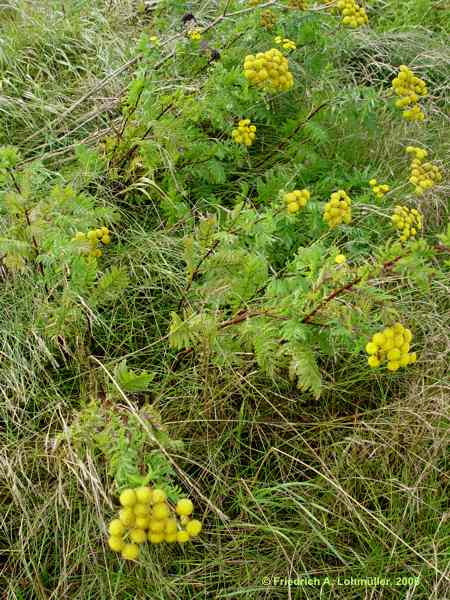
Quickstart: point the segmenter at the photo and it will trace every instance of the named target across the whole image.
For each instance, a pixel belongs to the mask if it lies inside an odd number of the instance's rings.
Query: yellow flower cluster
[[[105,245],[108,245],[111,241],[109,229],[103,226],[102,228],[90,230],[86,234],[82,232],[77,232],[73,239],[75,241],[88,243],[88,256],[93,257],[100,257],[102,254],[102,250],[98,247],[98,243],[100,242]]]
[[[303,10],[307,10],[309,7],[309,0],[289,0],[289,2],[288,7],[294,9]]]
[[[410,166],[411,170],[411,176],[409,180],[415,187],[415,191],[417,195],[422,195],[426,191],[442,181],[442,175],[439,168],[430,162],[423,162],[428,155],[427,151],[418,147],[408,146],[406,152],[413,155]]]
[[[255,55],[246,55],[244,62],[244,75],[251,83],[268,91],[285,91],[290,89],[293,85],[293,77],[289,69],[288,60],[277,48],[273,48],[263,53],[258,53]]]
[[[420,212],[416,209],[410,209],[403,206],[397,205],[394,210],[394,215],[390,218],[394,226],[400,233],[400,240],[404,242],[411,238],[416,236],[418,231],[422,229],[423,218]]]
[[[136,560],[139,555],[139,546],[148,540],[151,544],[168,543],[185,543],[190,539],[198,536],[202,528],[201,522],[191,518],[193,507],[192,501],[186,498],[178,501],[174,512],[167,502],[166,493],[161,489],[143,486],[135,489],[125,489],[120,496],[120,501],[122,508],[119,512],[119,517],[111,521],[108,528],[109,533],[108,544],[113,551],[120,552],[123,559],[128,560]]]
[[[260,22],[262,27],[264,27],[267,31],[271,31],[274,27],[276,25],[277,19],[277,18],[274,12],[269,9],[264,11],[261,14]]]
[[[335,263],[339,265],[340,265],[345,263],[347,259],[345,255],[343,254],[338,254],[335,258]]]
[[[410,107],[408,110],[404,110],[402,114],[405,119],[410,120],[422,121],[426,118],[418,103],[421,97],[426,97],[428,93],[426,85],[424,81],[413,74],[413,73],[406,65],[401,65],[399,73],[392,81],[392,88],[399,98],[396,102],[396,107],[403,109]]]
[[[339,0],[337,6],[341,13],[343,18],[342,21],[343,24],[350,27],[355,28],[362,26],[368,23],[368,18],[365,9],[357,4],[356,0]]]
[[[310,198],[310,192],[306,189],[301,190],[295,190],[284,195],[284,200],[287,206],[288,213],[294,213],[299,212],[300,208],[304,208]]]
[[[239,144],[243,144],[246,146],[251,146],[256,138],[256,126],[251,124],[250,119],[245,119],[239,121],[238,127],[232,131],[232,136],[235,142]]]
[[[415,363],[417,358],[415,353],[410,353],[410,344],[413,336],[410,330],[405,328],[402,324],[396,323],[394,326],[385,328],[383,331],[374,334],[371,340],[366,346],[365,350],[369,356],[368,361],[369,366],[373,368],[380,366],[383,362],[387,362],[387,368],[391,371],[395,371],[402,367]]]
[[[335,227],[343,222],[347,224],[351,223],[351,199],[344,190],[340,190],[331,194],[330,201],[324,206],[324,219],[328,224],[331,229]]]
[[[372,191],[375,195],[377,198],[381,199],[386,193],[390,191],[390,186],[386,184],[379,184],[375,178],[374,178],[369,181],[369,185],[371,186]]]
[[[200,32],[196,29],[191,29],[187,34],[191,41],[197,41],[201,40],[202,36]]]
[[[284,49],[288,51],[295,50],[296,48],[296,43],[291,40],[287,38],[283,38],[280,36],[276,36],[275,38],[275,42],[277,45],[281,45]]]

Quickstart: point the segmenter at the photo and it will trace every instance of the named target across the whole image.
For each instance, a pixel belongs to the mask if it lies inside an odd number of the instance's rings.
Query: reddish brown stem
[[[308,323],[315,314],[331,301],[338,296],[350,290],[362,280],[361,275],[350,282],[343,286],[337,289],[332,292],[326,297],[307,315],[302,319],[302,323]],[[396,258],[383,264],[382,270],[388,270],[402,258],[402,256],[397,256]]]

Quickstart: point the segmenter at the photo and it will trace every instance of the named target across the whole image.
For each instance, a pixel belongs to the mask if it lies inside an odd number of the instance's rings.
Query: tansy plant
[[[123,136],[111,152],[113,165],[128,177],[135,164],[144,174],[143,181],[150,182],[152,199],[158,199],[163,218],[171,225],[182,222],[186,232],[183,238],[186,282],[172,313],[168,339],[172,348],[193,359],[204,356],[218,365],[255,363],[267,377],[285,373],[303,389],[319,396],[327,376],[327,364],[343,354],[356,361],[380,320],[380,298],[391,316],[396,312],[394,297],[389,285],[392,272],[401,272],[404,285],[422,285],[428,259],[435,252],[425,239],[417,240],[422,221],[410,208],[408,214],[383,211],[384,198],[391,186],[370,180],[372,206],[363,205],[365,178],[340,171],[332,158],[337,150],[329,134],[335,125],[335,111],[320,91],[311,106],[311,89],[305,94],[303,78],[295,85],[295,52],[286,57],[283,43],[292,48],[289,37],[277,36],[278,47],[265,49],[267,34],[260,32],[259,50],[251,53],[248,46],[226,47],[223,58],[212,66],[205,55],[188,52],[178,55],[177,70],[197,82],[194,90],[161,95],[155,92],[164,80],[157,63],[150,77],[144,62],[153,60],[150,53],[145,54],[129,90]],[[364,8],[352,0],[337,4],[345,26],[358,27],[368,23]],[[339,105],[342,119],[359,128],[362,114],[369,128],[375,95],[354,115],[345,102]],[[303,63],[304,79],[313,82],[317,73],[313,66],[323,52],[311,47],[312,59]],[[418,154],[413,177],[430,187],[421,170],[434,173]],[[246,33],[249,23],[256,24],[259,10],[244,10],[245,20],[239,32]],[[284,17],[292,19],[284,31],[295,31],[299,13],[285,10]],[[233,130],[230,143],[230,123],[239,115],[248,115]],[[242,153],[238,145],[252,146],[257,136],[258,143],[251,153]],[[226,25],[226,17],[207,29],[213,39],[215,26]],[[366,230],[373,231],[373,244],[361,235]],[[320,32],[314,21],[310,26],[319,37]],[[389,194],[396,199],[396,189]]]
[[[289,66],[288,59],[277,49],[274,48],[265,52],[261,52],[254,55],[246,55],[244,62],[244,74],[250,83],[270,92],[285,91],[290,89],[294,83],[293,75],[289,70]]]
[[[152,488],[148,486],[140,486],[136,488],[125,488],[121,493],[119,499],[122,508],[119,511],[117,517],[110,522],[108,528],[108,545],[114,552],[120,552],[122,558],[126,560],[137,560],[140,552],[140,546],[148,541],[150,544],[173,543],[183,544],[197,537],[202,529],[202,522],[191,517],[195,506],[189,498],[180,498],[174,507],[169,503],[167,493],[161,488]]]
[[[93,198],[58,179],[58,183],[52,183],[51,175],[38,161],[18,170],[19,153],[12,147],[2,147],[0,151],[0,213],[2,217],[2,234],[0,238],[0,253],[3,265],[10,277],[26,276],[36,273],[36,313],[34,317],[34,325],[47,339],[63,341],[66,350],[71,346],[71,336],[87,330],[89,317],[86,313],[86,301],[92,309],[109,303],[121,293],[128,284],[128,275],[116,267],[100,271],[99,260],[102,254],[99,245],[106,247],[111,241],[110,229],[100,224],[116,220],[115,210],[96,207]],[[80,147],[78,153],[85,178],[90,168],[92,178],[102,165],[94,154]]]
[[[424,81],[418,77],[414,75],[412,71],[405,65],[401,65],[398,75],[392,80],[392,89],[399,98],[395,103],[397,108],[404,109],[402,114],[405,119],[413,121],[424,121],[425,116],[419,104],[420,98],[426,97],[428,93],[427,87]]]
[[[424,159],[428,156],[428,152],[420,147],[408,146],[405,151],[411,155],[411,162],[410,167],[411,175],[409,181],[414,186],[415,192],[420,197],[425,191],[429,190],[442,181],[442,174],[438,166],[430,162],[424,162]]]
[[[360,27],[365,25],[368,23],[368,19],[367,14],[364,8],[358,4],[355,0],[338,0],[337,6],[341,13],[342,17],[342,23],[346,26],[354,28]]]
[[[239,121],[237,128],[232,130],[232,137],[235,142],[247,146],[251,146],[254,142],[256,138],[256,126],[251,124],[250,119],[244,119]]]

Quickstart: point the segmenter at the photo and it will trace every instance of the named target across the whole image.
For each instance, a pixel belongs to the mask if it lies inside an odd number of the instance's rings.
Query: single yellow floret
[[[139,529],[148,529],[150,521],[151,520],[147,517],[137,517],[135,521],[135,527]]]
[[[190,537],[188,532],[186,531],[178,531],[177,534],[177,542],[180,543],[184,543],[188,541]]]
[[[163,520],[152,519],[149,524],[149,528],[150,532],[156,533],[160,533],[164,531],[166,526],[166,522]]]
[[[148,540],[153,544],[158,544],[163,542],[165,538],[165,534],[163,533],[151,533],[150,535],[149,533]]]
[[[194,519],[192,520],[186,524],[186,530],[190,537],[194,537],[198,536],[202,529],[202,523],[198,520]]]
[[[122,537],[116,536],[110,536],[108,539],[108,544],[111,549],[116,552],[121,552],[123,549],[125,545],[124,541],[123,541]]]
[[[135,515],[133,509],[129,507],[128,507],[121,509],[119,512],[119,518],[123,525],[127,527],[132,526],[135,522]]]
[[[338,254],[335,258],[335,263],[339,265],[345,263],[347,259],[346,259],[345,255],[341,254]]]
[[[153,490],[153,503],[156,504],[165,502],[167,499],[167,495],[164,491],[164,490],[158,488]]]
[[[165,523],[165,532],[169,534],[176,533],[177,529],[177,520],[174,518],[169,518]]]
[[[138,545],[131,543],[127,544],[126,543],[122,550],[121,555],[124,560],[135,560],[138,558],[139,554],[139,549]]]
[[[371,342],[370,342],[368,343],[367,344],[365,348],[367,353],[367,354],[372,355],[376,354],[378,351],[378,347],[375,343]]]
[[[154,519],[161,520],[168,518],[170,514],[170,510],[166,503],[158,503],[153,506],[153,509],[152,516]]]
[[[135,489],[136,496],[137,500],[138,503],[147,504],[152,502],[153,495],[152,490],[150,487],[146,486],[142,486]]]
[[[387,357],[389,361],[396,361],[401,358],[401,353],[399,349],[397,348],[393,348],[395,349],[392,349],[388,352]]]
[[[193,504],[191,500],[186,498],[182,499],[181,499],[177,502],[176,509],[177,514],[183,516],[188,516],[192,514],[193,510]]]
[[[368,363],[371,368],[375,368],[379,366],[380,365],[380,361],[375,355],[371,355],[368,359]]]
[[[113,536],[122,536],[125,531],[125,527],[121,520],[119,519],[114,519],[109,525],[108,530],[112,537]]]
[[[146,532],[142,529],[135,528],[130,531],[130,538],[133,542],[137,544],[141,544],[145,542],[147,540],[147,536]]]
[[[399,369],[400,365],[400,363],[396,361],[389,361],[387,364],[387,366],[388,370],[393,371],[395,371]]]
[[[149,504],[137,503],[134,507],[134,511],[135,515],[139,517],[143,517],[148,516],[150,512],[150,508]]]
[[[381,333],[376,333],[372,338],[373,343],[379,346],[382,346],[385,342],[386,341],[385,336]]]
[[[124,507],[131,507],[135,505],[137,501],[136,494],[134,490],[130,489],[125,489],[120,495],[120,499],[119,497],[120,504]]]

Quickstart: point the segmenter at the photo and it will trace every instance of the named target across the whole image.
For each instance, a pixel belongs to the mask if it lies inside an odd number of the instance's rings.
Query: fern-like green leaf
[[[289,366],[289,373],[292,380],[296,378],[299,389],[304,390],[310,390],[314,395],[316,399],[320,397],[322,384],[320,372],[317,363],[315,355],[311,348],[306,345],[298,343],[291,343],[286,345],[285,351],[289,354],[291,358]]]
[[[113,302],[124,290],[128,286],[129,280],[128,274],[122,269],[115,267],[113,267],[100,278],[92,295],[91,300],[94,303],[98,305],[104,305]]]

